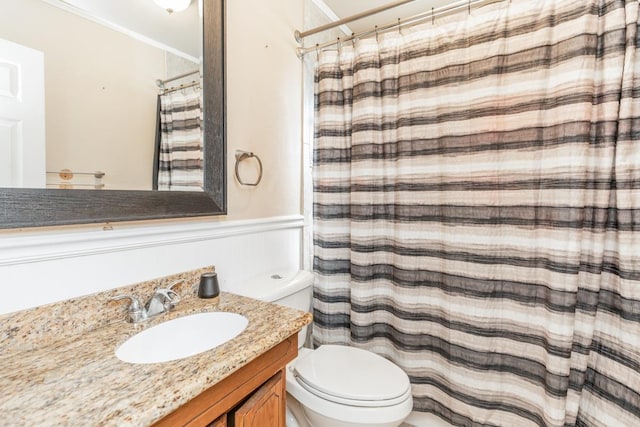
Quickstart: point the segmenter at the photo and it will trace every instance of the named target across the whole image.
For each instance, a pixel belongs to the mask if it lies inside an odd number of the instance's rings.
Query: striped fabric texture
[[[407,372],[412,382],[415,410],[432,413],[455,426],[640,426],[640,58],[638,54],[638,0],[511,0],[443,21],[395,31],[320,54],[316,71],[314,173],[314,344],[343,344],[368,349],[391,359]]]
[[[200,85],[170,91],[160,96],[160,107],[161,135],[158,174],[158,190],[198,191],[202,189],[204,176],[203,167],[203,146],[201,94]]]

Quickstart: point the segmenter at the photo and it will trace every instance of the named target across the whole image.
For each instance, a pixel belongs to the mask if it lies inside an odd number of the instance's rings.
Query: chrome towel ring
[[[236,160],[235,165],[235,175],[237,180],[241,185],[250,186],[257,186],[260,182],[262,178],[263,172],[263,168],[262,163],[259,157],[252,152],[249,152],[241,150],[236,150],[235,156]],[[259,168],[259,173],[258,177],[256,181],[252,183],[246,182],[241,179],[239,173],[239,163],[244,160],[249,158],[254,158],[257,160]]]

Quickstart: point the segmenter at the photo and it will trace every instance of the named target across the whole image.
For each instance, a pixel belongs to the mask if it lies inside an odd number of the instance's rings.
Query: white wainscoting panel
[[[17,233],[0,237],[0,284],[2,296],[0,300],[0,314],[26,309],[54,302],[107,290],[171,274],[211,265],[216,266],[222,290],[241,287],[242,280],[267,271],[295,269],[301,268],[303,216],[293,216],[237,221],[213,221],[151,226],[120,226],[116,224],[109,230],[95,229],[88,231],[38,233],[34,235]]]

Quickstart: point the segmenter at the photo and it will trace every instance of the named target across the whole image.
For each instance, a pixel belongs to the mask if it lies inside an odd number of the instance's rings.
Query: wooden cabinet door
[[[208,427],[227,427],[227,416],[228,415],[224,414],[214,421],[207,426]]]
[[[285,412],[286,402],[284,372],[280,371],[258,389],[254,393],[246,402],[235,411],[234,415],[235,427],[285,427]]]

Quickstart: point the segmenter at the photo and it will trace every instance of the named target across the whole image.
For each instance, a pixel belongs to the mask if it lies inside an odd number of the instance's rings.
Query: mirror
[[[22,188],[0,188],[0,228],[11,228],[101,222],[122,221],[226,214],[225,127],[224,54],[224,0],[204,0],[202,16],[204,52],[201,65],[203,94],[202,99],[203,116],[202,169],[203,176],[202,191],[123,191],[108,189],[98,191],[82,189],[75,190]],[[1,0],[2,8],[11,8],[11,0]],[[89,131],[85,138],[89,140],[101,132]],[[108,50],[108,46],[92,46],[96,51]],[[137,168],[135,164],[126,163],[125,168]],[[126,158],[121,150],[119,159]],[[0,69],[0,81],[3,75]],[[69,94],[78,96],[82,94]]]
[[[202,46],[202,20],[198,0],[182,0],[187,9],[169,13],[154,0],[24,0],[4,5],[0,20],[0,72],[13,73],[8,79],[0,79],[0,120],[5,118],[4,135],[0,134],[0,153],[5,154],[0,162],[0,187],[39,188],[140,190],[164,189],[169,190],[202,190],[201,72]],[[17,126],[18,120],[23,131],[21,135],[10,131]]]

